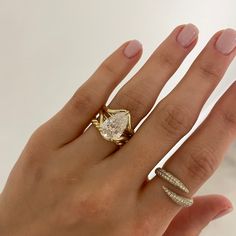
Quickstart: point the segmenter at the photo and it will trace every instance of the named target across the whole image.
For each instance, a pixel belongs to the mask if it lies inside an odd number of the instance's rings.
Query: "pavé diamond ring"
[[[120,146],[124,145],[130,139],[134,133],[133,129],[131,127],[131,116],[129,111],[124,109],[120,109],[116,110],[107,108],[105,104],[100,111],[98,117],[97,117],[92,120],[92,124],[98,129],[101,135],[104,139],[108,141],[113,142],[117,145]]]
[[[160,177],[164,180],[171,184],[173,186],[182,191],[182,192],[189,193],[189,189],[185,186],[183,182],[176,177],[171,173],[161,168],[157,168],[155,171],[156,175]],[[191,198],[187,198],[177,194],[173,191],[172,191],[168,188],[166,186],[162,186],[162,188],[168,197],[174,202],[179,205],[183,207],[190,207],[193,203],[193,199]]]

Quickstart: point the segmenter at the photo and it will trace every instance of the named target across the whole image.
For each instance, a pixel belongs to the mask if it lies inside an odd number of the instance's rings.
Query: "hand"
[[[234,30],[228,29],[216,33],[199,55],[177,87],[157,105],[131,139],[120,150],[114,143],[104,140],[96,128],[92,125],[85,130],[118,83],[125,77],[139,59],[143,50],[139,42],[133,41],[125,43],[103,62],[93,75],[82,85],[66,105],[53,117],[34,132],[11,173],[0,197],[0,236],[42,236],[89,235],[116,236],[169,235],[173,236],[198,235],[204,226],[217,216],[227,212],[232,208],[231,203],[223,197],[219,196],[198,197],[190,208],[183,209],[168,198],[161,188],[163,180],[156,176],[151,180],[147,180],[147,175],[169,150],[190,130],[197,118],[202,107],[206,100],[222,78],[227,68],[235,55],[236,34]],[[221,98],[203,123],[166,163],[164,167],[182,180],[191,191],[185,197],[191,197],[215,171],[236,134],[236,84],[234,83]],[[118,93],[108,107],[116,109],[124,108],[130,111],[132,118],[132,127],[136,127],[152,108],[162,88],[196,44],[198,31],[194,25],[178,26],[155,51],[144,65]]]

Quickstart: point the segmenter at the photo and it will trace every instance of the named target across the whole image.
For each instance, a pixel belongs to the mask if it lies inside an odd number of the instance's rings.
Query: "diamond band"
[[[175,187],[186,193],[189,193],[189,189],[177,178],[169,172],[161,168],[157,168],[155,171],[156,174],[163,179]],[[193,203],[193,199],[184,197],[177,194],[169,189],[165,186],[162,186],[163,189],[167,196],[174,202],[179,205],[183,207],[188,207],[192,205]]]
[[[168,182],[181,190],[186,193],[189,193],[189,191],[187,187],[177,178],[175,177],[170,173],[161,168],[157,168],[155,171],[156,174],[164,179]]]
[[[164,186],[162,186],[162,187],[164,191],[171,199],[173,201],[177,204],[183,207],[190,207],[193,203],[193,199],[183,197],[177,194],[166,187]]]
[[[128,110],[122,109],[116,110],[112,109],[108,109],[106,106],[102,106],[104,107],[100,110],[98,118],[94,118],[92,121],[93,125],[98,129],[101,135],[104,139],[108,141],[113,142],[117,145],[120,146],[124,145],[131,137],[134,133],[134,132],[131,127],[131,116]]]

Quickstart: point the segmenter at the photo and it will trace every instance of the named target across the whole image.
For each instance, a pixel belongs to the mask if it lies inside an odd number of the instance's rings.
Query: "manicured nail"
[[[233,211],[233,208],[229,208],[227,209],[226,209],[217,214],[213,219],[214,220],[224,216],[228,214]]]
[[[180,32],[177,37],[177,42],[181,44],[181,46],[185,47],[186,48],[197,38],[199,31],[197,27],[195,25],[191,24],[186,24],[188,25],[185,25],[183,29]]]
[[[232,29],[227,29],[223,31],[217,41],[215,46],[218,51],[226,55],[233,51],[233,50],[236,46],[236,31]]]
[[[131,58],[138,54],[138,53],[142,48],[142,44],[137,40],[133,40],[129,42],[124,51],[124,55],[129,58]]]

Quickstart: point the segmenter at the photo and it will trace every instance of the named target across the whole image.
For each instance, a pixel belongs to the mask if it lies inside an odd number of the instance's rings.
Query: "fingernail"
[[[214,220],[224,216],[228,214],[233,211],[233,208],[229,208],[227,209],[226,209],[217,214],[213,219]]]
[[[186,48],[197,38],[199,31],[197,27],[195,25],[191,24],[186,24],[188,25],[185,25],[183,29],[180,32],[177,37],[177,42],[181,44],[180,45]]]
[[[236,46],[236,31],[232,29],[227,29],[223,31],[217,41],[215,47],[216,45],[216,49],[223,54],[226,55],[233,51],[233,50]]]
[[[137,40],[133,40],[129,42],[124,51],[124,55],[129,58],[131,58],[135,56],[142,48],[142,44]]]

